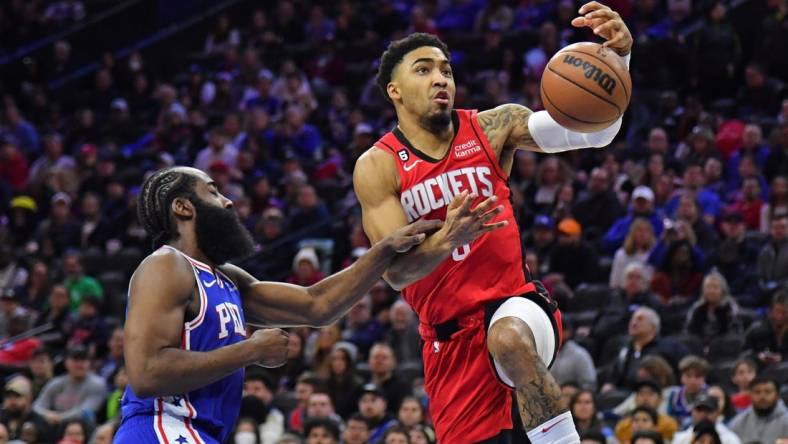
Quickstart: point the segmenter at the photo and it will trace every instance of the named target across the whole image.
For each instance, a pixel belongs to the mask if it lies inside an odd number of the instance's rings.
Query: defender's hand
[[[270,329],[260,329],[255,331],[247,340],[252,342],[254,347],[255,360],[258,365],[271,368],[283,365],[287,361],[288,345],[288,334],[283,330],[276,328]]]
[[[493,206],[497,200],[497,196],[492,196],[472,209],[470,207],[475,195],[471,195],[466,191],[454,197],[448,208],[444,228],[447,238],[454,248],[471,242],[483,234],[508,225],[508,220],[488,223],[490,220],[503,211],[503,205]]]
[[[576,27],[590,27],[594,33],[607,40],[602,45],[613,50],[622,57],[630,54],[633,43],[633,39],[631,34],[623,20],[618,13],[614,11],[610,8],[595,1],[592,1],[583,5],[579,10],[580,17],[573,19],[571,24]]]
[[[439,220],[420,220],[405,226],[396,231],[383,240],[390,244],[394,250],[399,253],[403,253],[408,251],[413,247],[423,242],[426,238],[426,236],[431,234],[438,230],[442,227],[443,222]]]

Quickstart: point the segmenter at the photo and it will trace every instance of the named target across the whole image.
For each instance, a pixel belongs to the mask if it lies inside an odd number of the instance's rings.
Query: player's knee
[[[514,358],[518,361],[523,361],[523,357],[530,359],[538,359],[538,357],[533,334],[529,326],[521,320],[514,317],[505,317],[495,322],[490,329],[488,336],[488,348],[498,362],[505,366]]]

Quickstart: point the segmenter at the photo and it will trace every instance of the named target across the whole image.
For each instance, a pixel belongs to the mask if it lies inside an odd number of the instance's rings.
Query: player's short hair
[[[169,209],[173,200],[179,197],[185,197],[191,200],[196,198],[194,187],[196,183],[196,176],[176,167],[171,167],[157,171],[148,177],[143,183],[138,198],[138,217],[141,224],[151,238],[154,250],[172,239],[177,239],[179,235],[174,219],[171,217]]]
[[[376,76],[376,83],[384,97],[387,101],[392,102],[387,92],[387,86],[390,82],[393,71],[402,60],[406,54],[415,49],[425,46],[435,47],[441,50],[445,57],[450,58],[450,54],[447,45],[436,36],[424,33],[414,33],[404,38],[391,42],[380,58],[380,62],[378,72]]]
[[[692,370],[704,377],[707,376],[710,371],[710,365],[707,360],[694,355],[690,355],[683,358],[679,363],[679,369],[681,374],[687,371]]]

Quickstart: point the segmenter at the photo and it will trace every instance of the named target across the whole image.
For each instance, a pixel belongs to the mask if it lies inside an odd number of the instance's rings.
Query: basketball
[[[567,46],[554,55],[545,67],[540,88],[543,105],[553,119],[569,130],[586,133],[599,131],[613,124],[625,111],[629,103],[632,91],[630,73],[619,55],[597,43],[581,42]]]

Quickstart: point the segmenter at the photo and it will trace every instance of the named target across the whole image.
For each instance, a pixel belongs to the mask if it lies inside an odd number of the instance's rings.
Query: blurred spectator
[[[659,433],[655,431],[651,430],[642,430],[633,434],[631,444],[662,444],[665,442]]]
[[[597,270],[599,261],[595,249],[586,241],[582,240],[582,227],[576,220],[568,218],[560,221],[557,227],[558,239],[558,244],[550,255],[550,268],[552,272],[563,274],[565,282],[575,289],[582,282],[593,282],[597,280],[598,274]]]
[[[768,201],[761,207],[760,222],[760,231],[767,234],[771,225],[771,220],[788,214],[788,176],[776,176],[771,183]]]
[[[0,179],[7,183],[13,191],[17,191],[22,189],[29,179],[29,168],[27,160],[25,156],[8,136],[3,136],[0,139]],[[18,208],[26,208],[34,212],[36,208],[30,209],[29,203],[25,202],[26,206],[18,206],[23,204],[22,201],[17,201]],[[12,201],[12,207],[14,206]]]
[[[28,316],[31,315],[30,311],[21,305],[18,297],[13,289],[4,289],[0,295],[0,337],[6,338],[10,336],[15,336],[25,331],[29,328],[30,324]],[[11,321],[17,317],[16,327],[16,331],[12,333],[12,328]],[[23,322],[18,322],[20,317]]]
[[[345,428],[342,434],[342,444],[366,444],[369,442],[370,428],[367,420],[358,413],[354,413],[348,417]]]
[[[663,225],[661,218],[654,211],[654,202],[655,196],[653,191],[648,186],[639,186],[634,189],[631,198],[631,207],[629,212],[626,216],[619,218],[607,232],[603,239],[603,249],[608,252],[613,252],[622,245],[635,219],[640,217],[648,219],[651,223],[655,236],[659,237],[662,233]]]
[[[227,135],[222,128],[217,126],[212,129],[210,133],[208,146],[198,152],[194,165],[194,167],[203,171],[208,172],[211,166],[216,162],[222,162],[226,165],[231,168],[235,167],[238,154],[238,150],[229,143]]]
[[[335,323],[315,331],[308,337],[304,350],[305,363],[310,366],[313,372],[322,379],[326,379],[329,375],[329,371],[331,362],[331,355],[333,347],[339,340],[341,336],[341,328],[339,324]]]
[[[686,430],[675,434],[672,444],[688,444],[695,443],[701,434],[698,430],[699,426],[705,422],[709,423],[712,429],[719,437],[719,441],[723,444],[740,444],[743,442],[738,438],[736,433],[732,432],[719,418],[718,408],[719,408],[717,399],[707,394],[701,394],[692,405],[691,418],[693,424]]]
[[[661,386],[655,381],[651,379],[639,379],[634,387],[635,393],[634,403],[636,407],[644,407],[652,410],[655,414],[657,418],[654,424],[654,430],[658,431],[664,440],[669,441],[671,440],[678,429],[678,423],[674,418],[658,411],[663,403]],[[622,443],[631,442],[633,433],[643,429],[634,427],[635,411],[634,409],[630,416],[621,419],[615,426],[615,437]]]
[[[768,76],[766,69],[762,64],[756,62],[752,62],[746,65],[744,78],[745,84],[740,87],[737,94],[736,100],[739,115],[744,116],[760,117],[767,116],[774,116],[777,112],[780,106],[780,91],[784,86],[781,82]]]
[[[596,390],[597,374],[592,357],[587,350],[575,342],[573,338],[574,334],[572,324],[568,318],[563,318],[563,342],[559,351],[551,368],[551,372],[557,383],[562,384],[568,382],[574,382],[584,389],[591,390]]]
[[[396,359],[400,364],[420,364],[422,359],[421,340],[418,331],[418,321],[412,308],[405,302],[401,300],[397,300],[391,307],[389,312],[390,318],[390,328],[384,338],[385,342],[391,345]]]
[[[356,373],[356,362],[358,351],[357,347],[353,344],[345,341],[339,341],[332,348],[330,358],[329,374],[326,384],[327,390],[335,404],[336,410],[342,417],[346,417],[357,410],[358,402],[358,392],[363,384],[363,379]]]
[[[78,419],[73,419],[65,422],[62,428],[62,432],[60,440],[57,442],[60,444],[85,444],[88,435],[86,423]]]
[[[760,245],[757,240],[746,236],[746,228],[744,224],[743,215],[738,210],[726,210],[722,217],[720,224],[722,235],[721,242],[713,249],[709,258],[709,265],[715,267],[726,279],[730,287],[730,292],[737,301],[746,306],[754,306],[758,305],[760,289],[758,286],[756,268]]]
[[[100,302],[103,298],[103,290],[100,283],[93,277],[85,275],[83,269],[80,256],[76,251],[71,251],[66,253],[63,263],[63,268],[65,276],[64,285],[69,292],[70,306],[73,311],[77,311],[86,297],[92,297]]]
[[[654,246],[656,242],[652,226],[647,219],[639,218],[634,220],[624,241],[623,246],[616,251],[614,256],[610,274],[609,283],[610,287],[615,288],[624,288],[626,284],[625,271],[631,263],[638,263],[643,265],[644,278],[650,282],[652,271],[651,266],[646,263],[651,250]]]
[[[584,239],[594,242],[600,239],[608,231],[615,221],[624,215],[625,211],[611,187],[611,181],[607,170],[599,167],[592,169],[585,194],[581,193],[571,212],[584,229]]]
[[[768,240],[761,250],[757,260],[758,266],[758,275],[761,287],[765,292],[770,292],[781,286],[788,286],[788,215],[771,219],[770,236]]]
[[[109,394],[107,398],[106,405],[105,419],[109,421],[113,421],[119,418],[121,411],[121,401],[127,385],[128,383],[128,379],[125,368],[122,364],[114,373],[107,378],[111,392]]]
[[[701,216],[697,201],[693,198],[692,194],[683,194],[679,199],[679,205],[676,214],[677,221],[681,221],[689,225],[695,234],[697,247],[703,251],[710,251],[718,242],[718,237],[711,225],[704,220]],[[744,206],[741,211],[744,212]]]
[[[69,306],[69,296],[68,291],[64,285],[56,285],[51,288],[48,300],[49,307],[40,314],[35,322],[36,326],[41,326],[50,324],[52,328],[39,336],[42,342],[53,349],[61,350],[65,348],[66,343],[74,328],[74,319]]]
[[[266,374],[256,369],[253,371],[247,371],[244,382],[244,397],[250,396],[257,398],[262,404],[262,409],[255,412],[261,419],[257,430],[260,440],[260,444],[274,443],[283,434],[285,426],[284,416],[280,410],[272,406],[272,402],[274,398],[274,393],[277,387],[272,379]]]
[[[313,186],[309,185],[304,185],[298,190],[295,204],[292,208],[289,216],[287,225],[292,232],[300,238],[308,237],[325,238],[330,237],[330,227],[326,225],[326,221],[330,219],[330,215],[326,205],[322,202]],[[304,231],[309,228],[311,228],[308,233]]]
[[[701,357],[690,355],[683,358],[679,363],[680,380],[681,386],[676,386],[671,389],[667,398],[668,414],[675,418],[681,423],[685,425],[691,414],[691,408],[699,397],[704,394],[707,387],[706,378],[711,368],[710,363]],[[717,411],[716,403],[712,411]]]
[[[610,302],[604,306],[596,319],[592,328],[593,337],[600,338],[609,338],[626,329],[632,313],[640,307],[644,306],[658,311],[662,309],[662,304],[656,295],[649,290],[649,284],[646,266],[637,262],[633,262],[628,265],[624,271],[624,283],[623,287],[612,292]]]
[[[607,437],[612,437],[613,433],[611,429],[601,420],[594,397],[593,391],[589,390],[580,390],[570,399],[569,408],[577,430],[579,434],[592,430],[596,430],[600,431]]]
[[[382,339],[384,333],[383,328],[377,319],[372,317],[370,296],[365,296],[352,307],[346,316],[346,324],[342,334],[343,339],[347,340],[357,346],[361,356],[366,356],[373,344]]]
[[[52,284],[48,266],[45,262],[37,260],[32,263],[29,267],[29,271],[25,283],[16,287],[15,291],[23,305],[37,311],[42,310],[48,296]]]
[[[18,314],[11,317],[8,321],[8,340],[3,340],[0,349],[0,368],[8,370],[17,370],[26,367],[32,358],[34,350],[41,346],[41,341],[34,336],[25,335],[30,326],[30,316],[26,314]]]
[[[779,386],[776,381],[757,377],[750,385],[750,389],[752,397],[752,406],[743,411],[730,422],[730,429],[740,437],[742,442],[775,442],[780,438],[788,437],[788,410],[779,395]]]
[[[672,366],[676,366],[678,362],[686,353],[686,349],[681,345],[660,337],[660,318],[656,311],[647,307],[640,307],[632,315],[628,326],[630,341],[626,347],[622,349],[613,363],[610,377],[606,381],[614,387],[631,387],[637,379],[636,375],[639,362],[648,355],[659,355],[666,359]]]
[[[728,391],[720,385],[710,385],[706,392],[710,396],[716,398],[718,404],[717,417],[719,421],[726,423],[735,416],[736,412],[732,405]]]
[[[750,392],[750,385],[757,375],[757,365],[752,359],[744,357],[737,360],[733,366],[730,379],[736,388],[736,392],[731,395],[731,403],[739,413],[749,407],[752,403],[752,398]]]
[[[689,241],[681,240],[670,244],[662,262],[654,274],[651,281],[651,288],[661,299],[666,304],[673,298],[680,300],[694,298],[699,290],[703,277],[699,263],[693,252],[692,246]]]
[[[412,390],[409,382],[403,380],[394,372],[397,366],[397,362],[392,349],[388,344],[380,342],[375,344],[370,350],[368,363],[371,376],[370,381],[373,384],[384,393],[387,403],[387,412],[391,414],[395,414],[403,398],[411,394]]]
[[[63,192],[58,192],[52,196],[51,200],[50,217],[41,222],[34,236],[42,252],[50,256],[63,254],[67,249],[79,247],[80,243],[81,227],[74,219],[71,212],[71,206],[72,200],[70,196]]]
[[[525,250],[531,252],[535,252],[537,256],[540,269],[530,271],[542,274],[549,270],[550,260],[552,252],[556,245],[555,224],[554,220],[550,216],[544,215],[536,215],[533,226],[530,232],[532,234],[524,239]]]
[[[368,383],[362,387],[358,410],[363,418],[367,421],[371,428],[369,442],[376,442],[382,438],[387,430],[398,423],[387,411],[387,399],[385,394],[379,387],[372,383]]]
[[[32,377],[33,389],[33,397],[36,398],[44,387],[54,376],[54,362],[50,351],[46,347],[41,347],[35,351],[29,365],[30,373]]]
[[[344,425],[341,417],[338,416],[334,409],[333,403],[328,393],[322,390],[312,392],[307,401],[306,416],[308,422],[313,419],[328,419],[332,421],[341,429]]]
[[[319,260],[316,251],[312,248],[302,248],[295,256],[293,260],[293,275],[286,280],[294,284],[308,287],[316,283],[325,277],[320,268]]]
[[[780,362],[788,355],[788,290],[782,289],[774,293],[771,300],[771,305],[768,311],[768,319],[754,322],[745,333],[745,349],[762,365],[768,365]]]
[[[106,397],[106,384],[101,378],[91,372],[89,368],[89,358],[87,352],[84,348],[77,347],[69,351],[65,363],[67,374],[62,376],[55,377],[45,385],[33,404],[34,411],[43,416],[51,426],[67,425],[74,419],[92,418]]]
[[[332,420],[323,418],[307,420],[304,427],[304,434],[306,438],[306,444],[339,444],[340,430],[339,428]]]
[[[108,381],[110,388],[112,385],[111,376],[116,373],[119,368],[123,366],[124,357],[123,353],[124,341],[124,331],[122,327],[116,327],[111,333],[107,344],[108,354],[98,366],[96,366],[98,375]]]
[[[55,169],[62,170],[73,170],[76,165],[75,160],[70,156],[63,154],[63,144],[62,137],[58,134],[52,133],[44,136],[43,141],[43,155],[30,165],[29,183],[35,187],[41,186],[51,170]]]
[[[740,210],[744,216],[744,219],[748,229],[753,230],[759,230],[761,226],[760,219],[764,203],[760,196],[762,188],[757,177],[745,177],[742,182],[741,190],[737,192],[732,204],[733,207]]]
[[[240,45],[240,31],[232,26],[229,18],[226,14],[222,14],[218,17],[215,30],[208,35],[205,42],[204,52],[208,55],[211,55],[229,50],[232,47],[236,47]]]
[[[299,432],[303,431],[307,402],[309,397],[316,389],[320,385],[320,381],[310,373],[305,373],[298,377],[295,386],[295,396],[297,403],[296,407],[289,413],[287,421],[287,429]]]
[[[725,278],[718,271],[712,271],[704,278],[701,290],[701,298],[693,304],[688,313],[685,326],[685,333],[701,338],[706,343],[715,338],[727,335],[739,335],[743,333],[743,326],[740,318],[738,305],[732,298]]]
[[[96,428],[89,442],[92,444],[111,444],[113,440],[117,425],[113,423],[105,423]]]
[[[35,429],[36,435],[39,442],[53,442],[54,438],[53,434],[54,430],[49,424],[44,417],[32,410],[33,395],[31,382],[27,377],[20,375],[9,377],[5,385],[2,410],[0,410],[0,422],[8,428],[8,438],[12,440],[22,439],[22,428],[25,423],[30,423]]]

